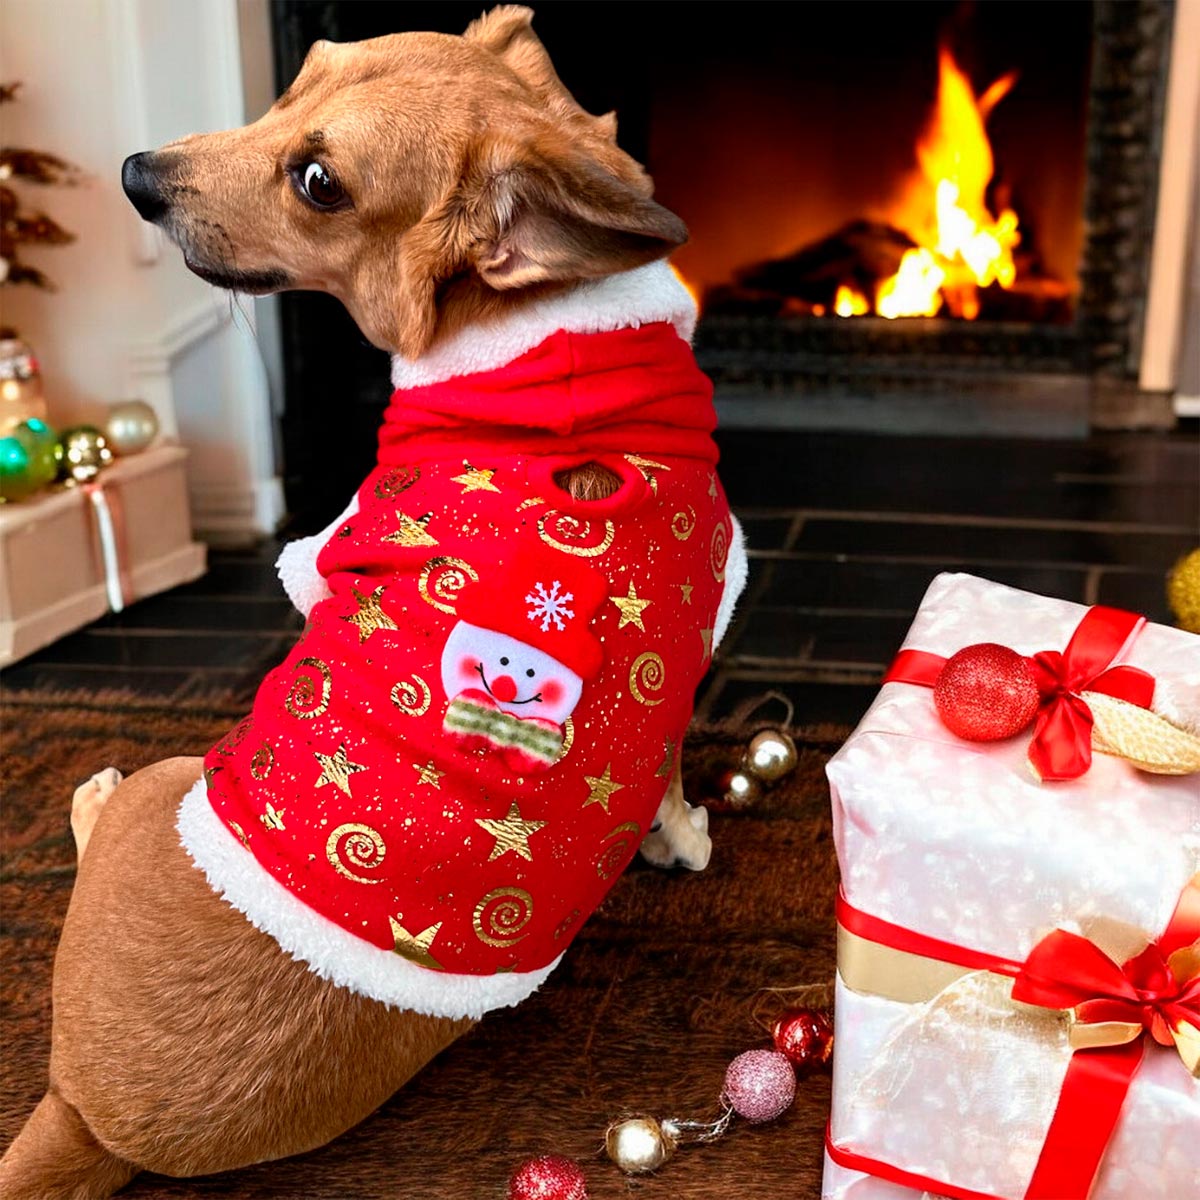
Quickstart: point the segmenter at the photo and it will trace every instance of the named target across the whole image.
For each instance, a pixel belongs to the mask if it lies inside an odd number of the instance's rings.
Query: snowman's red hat
[[[588,564],[563,552],[544,549],[539,545],[522,545],[509,555],[494,577],[487,577],[462,589],[456,601],[456,614],[460,620],[510,636],[553,657],[583,679],[595,677],[604,656],[600,642],[588,627],[605,599],[608,587],[603,577]]]

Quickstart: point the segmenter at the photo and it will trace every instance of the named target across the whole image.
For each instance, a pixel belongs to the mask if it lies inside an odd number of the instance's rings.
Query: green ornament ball
[[[59,471],[58,454],[58,436],[52,428],[39,418],[30,418],[16,426],[11,433],[26,445],[29,455],[31,469],[38,481],[37,486],[42,487],[54,481]]]
[[[30,447],[27,440],[15,435],[0,438],[0,499],[6,502],[20,501],[39,489],[40,484]]]

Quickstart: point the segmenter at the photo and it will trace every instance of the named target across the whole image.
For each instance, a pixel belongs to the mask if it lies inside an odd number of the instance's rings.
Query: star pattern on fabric
[[[648,600],[638,598],[633,581],[631,579],[627,595],[623,597],[612,596],[608,599],[617,607],[621,614],[618,626],[618,631],[628,624],[634,624],[640,630],[645,632],[645,627],[643,623],[642,613],[652,602]]]
[[[417,786],[428,785],[440,790],[440,778],[446,773],[437,769],[431,760],[424,766],[414,763],[413,767],[418,773]]]
[[[626,786],[611,779],[611,762],[606,766],[602,775],[598,777],[584,776],[585,783],[589,786],[589,794],[582,807],[586,808],[592,804],[597,803],[601,805],[605,813],[609,812],[609,802],[612,795]]]
[[[672,773],[676,750],[675,744],[670,737],[664,736],[664,757],[663,761],[655,772],[655,777],[662,778],[669,778]]]
[[[383,542],[409,547],[435,546],[439,542],[428,532],[427,526],[433,514],[427,513],[415,519],[398,510],[395,513],[400,523],[396,530],[382,538]]]
[[[277,809],[268,801],[265,806],[265,812],[260,815],[259,819],[267,830],[287,830],[283,820],[287,809],[281,808]]]
[[[715,502],[718,497],[716,478],[715,473],[709,473],[709,481],[708,494],[711,500]]]
[[[681,591],[681,604],[690,606],[692,602],[692,592],[695,585],[691,585],[690,578],[683,584],[676,584],[675,586],[679,587]]]
[[[547,822],[522,819],[517,800],[513,800],[506,816],[500,819],[488,818],[476,818],[476,823],[496,839],[488,859],[489,863],[511,851],[530,862],[533,858],[529,843],[529,837],[545,826]]]
[[[379,585],[368,597],[352,585],[351,590],[357,606],[356,612],[340,618],[355,625],[359,632],[359,643],[366,642],[371,635],[378,630],[396,630],[397,626],[388,614],[382,610],[381,599],[385,586]]]
[[[315,785],[317,789],[332,784],[348,796],[351,796],[350,781],[351,774],[368,769],[363,765],[349,761],[346,746],[341,743],[333,755],[327,755],[320,752],[313,752],[322,769],[321,774]]]
[[[703,628],[699,631],[703,647],[703,659],[710,659],[712,655],[713,628],[708,628]]]
[[[637,468],[650,487],[653,493],[657,495],[658,489],[658,483],[654,473],[656,470],[669,471],[669,467],[664,464],[633,454],[625,454],[624,456],[629,463]]]
[[[496,493],[500,493],[500,488],[491,483],[496,470],[485,468],[476,468],[464,459],[463,465],[465,469],[462,474],[452,477],[452,481],[460,484],[463,488],[463,495],[477,491],[488,491]]]
[[[442,966],[432,955],[430,949],[444,922],[439,921],[415,935],[409,932],[397,917],[388,917],[394,941],[394,952],[414,964],[430,969],[441,970]]]

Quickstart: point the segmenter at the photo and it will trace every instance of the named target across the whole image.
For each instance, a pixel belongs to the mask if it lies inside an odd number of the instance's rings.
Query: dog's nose
[[[130,155],[124,162],[122,169],[122,186],[128,198],[143,219],[152,222],[164,215],[169,205],[162,192],[161,183],[154,167],[152,151]]]
[[[501,702],[510,702],[515,699],[517,692],[517,687],[513,678],[507,675],[501,675],[492,681],[491,688],[494,697]]]

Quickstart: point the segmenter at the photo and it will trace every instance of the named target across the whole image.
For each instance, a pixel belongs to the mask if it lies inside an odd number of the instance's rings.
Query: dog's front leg
[[[650,832],[641,845],[641,855],[653,865],[666,868],[681,866],[693,870],[703,870],[707,865],[711,856],[712,844],[708,832],[708,810],[702,806],[690,806],[684,798],[680,770],[677,766],[667,791],[660,805]]]

